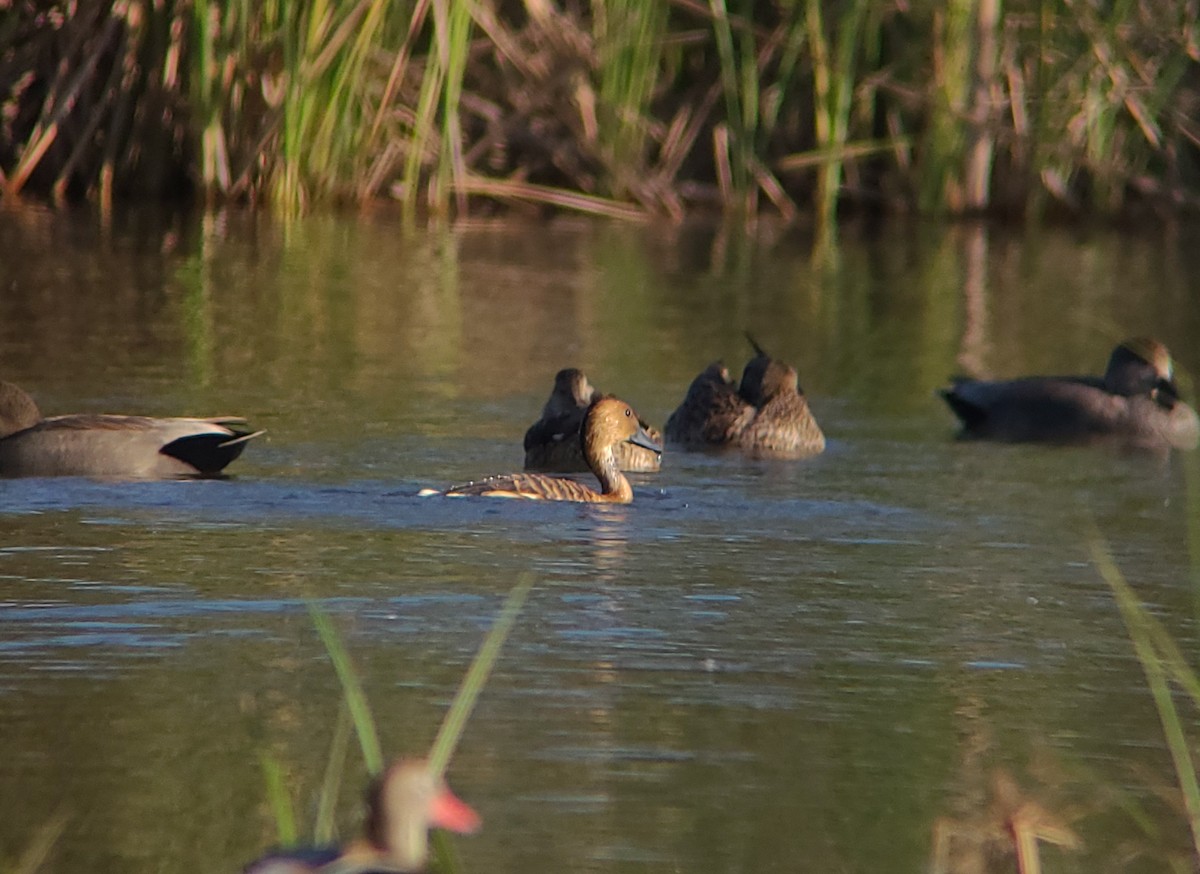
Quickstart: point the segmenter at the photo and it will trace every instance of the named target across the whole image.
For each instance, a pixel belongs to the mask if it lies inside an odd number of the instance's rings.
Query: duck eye
[[[624,412],[624,414],[627,418],[632,416],[631,415],[631,410],[627,407]]]

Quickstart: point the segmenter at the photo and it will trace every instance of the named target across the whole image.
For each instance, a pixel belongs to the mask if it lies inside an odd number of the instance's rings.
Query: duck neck
[[[388,849],[389,859],[403,871],[417,871],[424,867],[428,853],[427,824],[418,817],[408,817],[405,821],[394,826]]]
[[[402,811],[385,824],[377,821],[369,822],[366,838],[362,843],[368,846],[377,855],[385,858],[389,864],[399,871],[418,871],[423,869],[428,855],[427,823],[420,817],[406,811]]]
[[[601,493],[615,501],[627,502],[632,499],[632,489],[627,479],[620,470],[613,447],[609,446],[592,457],[587,458],[589,466],[601,484]]]
[[[387,860],[388,865],[400,871],[415,871],[423,869],[428,853],[428,822],[424,812],[426,801],[406,773],[390,772],[372,787],[368,800],[368,808],[363,842],[377,855]]]

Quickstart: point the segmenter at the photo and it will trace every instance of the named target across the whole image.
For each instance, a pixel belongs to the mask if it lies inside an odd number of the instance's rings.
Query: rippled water
[[[742,238],[693,227],[673,234],[585,223],[501,224],[412,237],[386,218],[323,218],[282,225],[258,217],[131,216],[104,227],[88,218],[33,210],[0,215],[0,298],[0,376],[29,388],[47,412],[240,413],[267,430],[222,481],[143,483],[0,480],[0,858],[16,858],[57,815],[65,822],[49,868],[133,872],[237,869],[275,839],[261,760],[280,762],[302,826],[309,824],[340,709],[340,688],[305,608],[314,599],[332,614],[360,670],[388,752],[423,750],[504,595],[526,569],[539,580],[450,768],[452,785],[484,815],[484,832],[456,842],[464,871],[916,871],[928,864],[935,827],[956,823],[960,849],[986,820],[992,772],[1001,767],[1085,841],[1081,851],[1045,850],[1047,871],[1158,871],[1186,851],[1186,827],[1154,708],[1108,589],[1091,565],[1088,542],[1096,525],[1132,582],[1191,651],[1194,641],[1185,460],[953,442],[952,421],[932,392],[949,374],[1098,371],[1121,336],[1154,333],[1170,345],[1183,369],[1200,369],[1195,232],[1159,237],[1044,230],[1027,237],[979,228],[920,226],[846,235],[837,257],[816,260],[803,237]],[[824,456],[795,464],[669,453],[661,473],[632,476],[637,499],[629,508],[418,498],[417,490],[519,467],[521,434],[540,409],[556,369],[574,364],[660,425],[706,362],[721,356],[736,370],[750,356],[743,329],[796,366],[830,441]],[[341,818],[350,832],[362,766],[352,753]]]

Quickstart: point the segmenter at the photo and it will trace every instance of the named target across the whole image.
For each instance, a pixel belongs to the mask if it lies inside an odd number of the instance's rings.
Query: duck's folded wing
[[[526,470],[549,472],[584,472],[588,470],[581,448],[579,431],[583,413],[573,412],[537,421],[526,432],[523,444],[525,452],[524,466]]]
[[[741,433],[739,441],[744,450],[763,456],[787,458],[797,458],[819,454],[825,450],[825,436],[812,415],[805,398],[792,392],[777,395],[768,402]]]
[[[1110,394],[1089,379],[1054,377],[1032,377],[1007,381],[956,380],[950,388],[942,390],[942,396],[962,423],[964,435],[1014,441],[1078,441],[1119,431],[1126,416],[1127,402],[1125,398]]]
[[[445,496],[476,496],[507,497],[537,500],[548,500],[590,502],[598,500],[599,496],[595,490],[573,480],[530,473],[517,473],[490,477],[450,488],[445,492]]]
[[[665,426],[667,442],[694,447],[726,445],[735,442],[754,417],[755,408],[743,400],[732,385],[713,381],[702,383],[698,381],[694,383],[683,403],[672,414]]]
[[[261,433],[247,431],[243,421],[227,417],[218,420],[85,414],[47,418],[33,427],[4,439],[0,452],[0,471],[9,476],[53,476],[74,475],[125,478],[149,478],[218,473],[241,453],[247,441]]]
[[[584,414],[578,410],[569,413],[542,419],[532,425],[525,433],[523,444],[526,451],[541,446],[562,444],[568,442],[578,443],[580,426]]]

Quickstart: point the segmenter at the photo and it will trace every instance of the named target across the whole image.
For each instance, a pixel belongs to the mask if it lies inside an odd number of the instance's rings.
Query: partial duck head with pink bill
[[[439,828],[460,833],[472,833],[480,827],[480,818],[476,812],[453,794],[442,779],[432,774],[426,762],[420,759],[401,759],[391,765],[370,787],[367,794],[367,811],[363,836],[344,847],[295,848],[271,853],[246,866],[244,874],[347,874],[378,874],[382,872],[422,872],[428,860],[428,832],[430,828]]]

